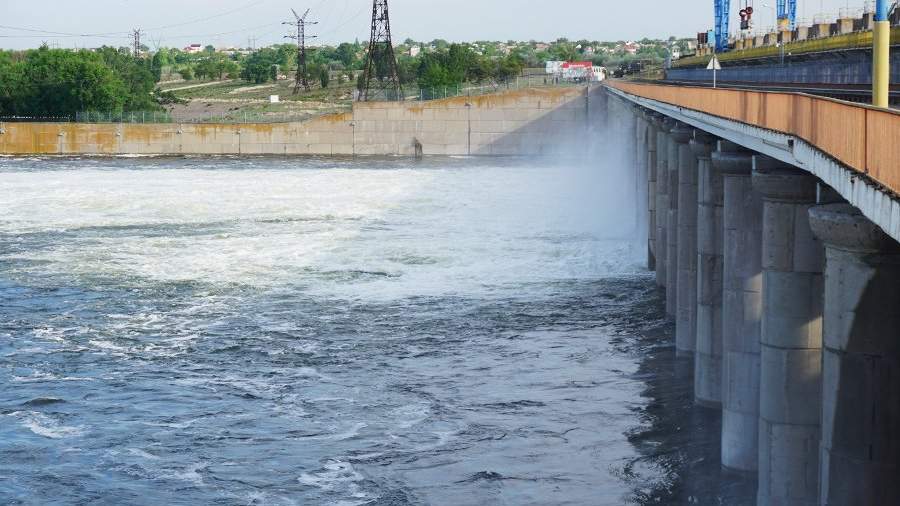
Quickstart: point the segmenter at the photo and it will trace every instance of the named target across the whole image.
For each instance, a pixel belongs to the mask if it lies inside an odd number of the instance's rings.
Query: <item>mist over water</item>
[[[637,240],[632,181],[624,166],[598,158],[589,163],[551,160],[438,158],[424,161],[351,159],[82,159],[0,158],[0,502],[7,504],[277,504],[393,505],[416,504],[613,504],[649,502],[673,489],[679,463],[659,463],[643,433],[654,425],[646,359],[665,350],[668,328],[651,278],[643,269],[645,244]]]

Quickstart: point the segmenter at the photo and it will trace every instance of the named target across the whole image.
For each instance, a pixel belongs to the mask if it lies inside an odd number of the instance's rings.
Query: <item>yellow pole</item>
[[[876,21],[874,31],[873,64],[873,96],[872,103],[877,107],[887,108],[889,100],[890,68],[890,21]]]
[[[889,0],[876,0],[873,54],[873,73],[872,77],[873,91],[872,103],[877,107],[887,108],[889,104],[890,64],[890,24],[889,17],[890,5]]]

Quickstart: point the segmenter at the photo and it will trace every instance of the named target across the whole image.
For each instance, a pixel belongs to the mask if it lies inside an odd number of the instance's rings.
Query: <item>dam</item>
[[[173,500],[289,503],[291,497],[331,503],[578,504],[893,504],[900,498],[892,479],[900,457],[892,434],[897,425],[897,326],[900,214],[897,139],[900,119],[894,112],[803,94],[701,89],[616,81],[601,85],[529,90],[418,103],[359,103],[352,112],[296,124],[252,125],[0,123],[1,273],[0,379],[11,388],[3,398],[3,473],[16,475],[2,494],[20,500],[41,487],[49,497],[83,502],[111,482],[113,498],[128,503],[160,484],[171,487]],[[17,455],[29,456],[24,470],[7,464]],[[417,142],[426,157],[413,161]]]

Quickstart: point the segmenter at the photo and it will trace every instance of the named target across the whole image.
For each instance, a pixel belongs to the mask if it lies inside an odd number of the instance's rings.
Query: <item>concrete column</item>
[[[667,256],[668,266],[666,274],[666,313],[675,318],[677,311],[677,301],[678,287],[677,283],[678,271],[678,241],[679,237],[678,230],[679,188],[679,153],[678,144],[674,138],[675,121],[670,119],[672,126],[667,137],[667,148],[668,199],[667,228]]]
[[[722,306],[723,370],[721,456],[723,467],[746,472],[756,471],[758,464],[759,379],[760,369],[760,325],[762,313],[762,227],[763,205],[761,195],[753,190],[751,180],[753,160],[752,153],[729,141],[719,141],[717,152],[712,154],[712,166],[724,176],[724,218],[723,297]]]
[[[633,134],[634,138],[634,159],[636,168],[634,181],[637,206],[636,211],[636,221],[637,237],[640,244],[646,245],[648,268],[652,268],[651,256],[649,249],[649,194],[647,156],[648,152],[646,147],[647,135],[647,125],[642,112],[638,106],[634,106],[629,109],[634,122]]]
[[[808,173],[781,165],[768,158],[754,156],[753,186],[764,198],[762,258],[763,278],[763,313],[761,329],[761,368],[759,436],[759,476],[758,505],[814,505],[818,503],[819,442],[821,409],[822,307],[824,248],[810,229],[808,214],[816,199],[816,180]]]
[[[669,190],[668,167],[668,146],[669,132],[673,124],[661,115],[657,115],[656,123],[657,129],[657,195],[656,206],[657,232],[656,236],[657,252],[657,286],[665,287],[668,280],[668,228]]]
[[[657,199],[657,136],[658,128],[652,115],[645,112],[644,116],[646,128],[646,134],[644,148],[646,152],[647,181],[648,203],[648,268],[651,270],[657,270],[657,217],[656,213]]]
[[[826,244],[826,260],[824,302],[821,463],[820,470],[820,505],[877,505],[900,504],[900,405],[900,246],[850,204],[833,204],[810,209],[810,222],[813,232]]]
[[[694,381],[695,400],[699,405],[720,408],[722,399],[722,350],[723,346],[722,325],[723,259],[724,243],[723,206],[724,198],[722,173],[711,165],[711,156],[715,143],[715,137],[700,130],[695,130],[690,146],[698,165],[698,205],[696,225],[697,229],[696,338]]]
[[[693,357],[696,347],[697,289],[697,224],[698,202],[698,167],[697,158],[692,151],[689,143],[693,136],[693,129],[686,125],[680,123],[672,132],[672,137],[677,144],[678,156],[677,243],[677,259],[678,270],[677,274],[676,317],[676,352],[683,355]]]

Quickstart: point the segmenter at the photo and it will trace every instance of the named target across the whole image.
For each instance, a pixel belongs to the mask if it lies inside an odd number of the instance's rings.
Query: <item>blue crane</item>
[[[728,48],[729,21],[730,19],[730,0],[714,0],[715,24],[714,30],[715,44],[715,48],[717,52],[725,52]]]
[[[796,27],[797,4],[797,0],[777,0],[777,15],[779,28],[786,29],[792,29]]]

